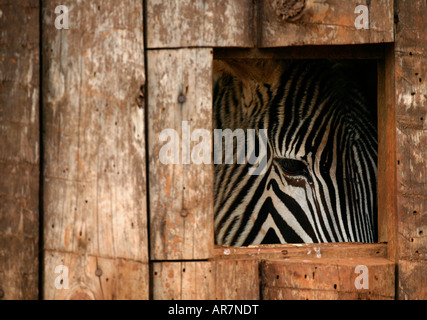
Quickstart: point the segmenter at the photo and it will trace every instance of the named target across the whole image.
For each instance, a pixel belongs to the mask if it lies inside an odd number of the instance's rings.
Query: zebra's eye
[[[301,161],[292,159],[282,159],[280,162],[282,168],[287,174],[292,175],[297,175],[308,176],[308,171],[307,167],[305,163]]]

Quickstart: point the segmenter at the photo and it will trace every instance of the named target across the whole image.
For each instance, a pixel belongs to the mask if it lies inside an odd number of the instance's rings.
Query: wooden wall
[[[253,0],[219,1],[210,0],[132,1],[62,1],[69,9],[69,29],[55,29],[55,1],[21,1],[0,0],[0,220],[0,299],[262,299],[427,299],[426,257],[427,209],[426,199],[427,39],[427,3],[420,0],[351,1],[306,1],[301,13],[285,11],[285,1]],[[180,146],[188,137],[182,122],[194,129],[212,130],[212,72],[213,50],[224,47],[250,51],[233,51],[242,57],[264,56],[267,48],[287,47],[281,55],[311,57],[327,53],[331,45],[371,44],[386,43],[379,67],[380,134],[379,159],[381,237],[388,243],[368,245],[352,244],[295,245],[240,248],[213,247],[213,169],[211,164],[162,164],[159,160],[160,149],[166,143],[158,138],[164,128],[178,131]],[[354,28],[355,5],[368,5],[370,12],[369,30]],[[370,290],[355,290],[356,265],[368,265]],[[68,267],[68,289],[58,280],[57,266]],[[350,57],[347,47],[334,53],[338,57]],[[363,46],[354,48],[365,54]],[[42,260],[38,261],[40,243]],[[183,158],[189,155],[184,146]],[[198,142],[190,141],[191,148]]]
[[[394,53],[395,59],[395,86],[397,153],[397,242],[396,255],[398,266],[398,278],[397,295],[399,299],[427,299],[427,279],[426,275],[427,265],[427,66],[427,3],[423,1],[395,0],[396,33]]]
[[[206,129],[210,134],[212,126],[212,50],[205,48],[185,49],[147,50],[148,98],[148,145],[149,155],[148,164],[149,168],[150,248],[150,259],[155,260],[198,260],[212,258],[213,236],[213,166],[209,164],[193,164],[191,158],[191,149],[197,142],[191,141],[190,133],[197,129]],[[179,153],[179,162],[174,164],[165,164],[160,161],[161,148],[167,143],[158,139],[164,129],[175,130],[179,135],[179,140],[174,143]]]
[[[154,299],[235,298],[243,299],[318,298],[345,298],[394,299],[394,263],[386,258],[385,252],[378,247],[372,252],[359,245],[350,257],[346,256],[349,246],[342,246],[327,258],[328,247],[309,246],[304,248],[304,254],[317,251],[319,255],[309,262],[291,254],[285,256],[274,248],[256,248],[263,251],[226,253],[213,249],[213,218],[212,201],[213,169],[211,165],[163,164],[159,162],[159,152],[165,142],[159,140],[160,131],[171,128],[179,132],[179,148],[183,147],[187,134],[181,127],[184,120],[193,129],[211,129],[212,96],[211,79],[212,49],[217,47],[238,48],[263,48],[306,44],[311,46],[329,44],[339,45],[344,44],[389,42],[393,41],[392,1],[384,1],[371,5],[371,29],[362,31],[354,27],[354,6],[333,1],[324,4],[308,1],[303,15],[295,22],[283,21],[270,1],[252,1],[242,0],[230,2],[204,1],[150,1],[146,1],[147,45],[149,189],[150,243],[151,270]],[[354,268],[362,262],[369,266],[373,283],[380,279],[369,291],[358,291],[354,286]],[[295,274],[312,274],[313,267],[328,271],[322,277],[298,279]],[[275,280],[278,275],[283,280],[289,272],[289,281],[281,284]],[[348,279],[341,279],[339,273],[349,275]],[[320,287],[323,282],[330,283],[329,287]],[[306,294],[311,288],[312,294]],[[378,256],[379,251],[385,254]]]
[[[67,299],[82,298],[105,299],[148,299],[148,255],[145,136],[145,108],[141,90],[145,84],[142,3],[131,0],[117,2],[100,0],[77,2],[70,0],[61,2],[70,9],[69,29],[56,29],[54,25],[56,1],[44,1],[42,9],[42,57],[43,61],[42,114],[44,154],[42,180],[44,190],[43,195],[44,232],[43,299]],[[57,265],[65,265],[69,271],[69,289],[59,289],[55,288],[55,279],[62,274],[54,273]]]
[[[38,299],[38,286],[39,264],[38,257],[39,235],[39,177],[40,155],[39,112],[40,77],[39,44],[39,2],[34,0],[17,1],[9,0],[0,0],[0,7],[0,299]]]

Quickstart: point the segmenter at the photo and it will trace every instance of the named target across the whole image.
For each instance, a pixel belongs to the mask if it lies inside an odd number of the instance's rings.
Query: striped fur
[[[217,62],[214,67],[216,78],[214,89],[214,127],[225,129],[268,129],[268,171],[262,175],[248,175],[249,164],[215,164],[215,243],[236,246],[265,243],[367,242],[375,242],[377,237],[376,214],[377,209],[376,180],[377,156],[377,138],[376,127],[369,115],[366,98],[348,77],[345,70],[335,63],[324,61],[298,61],[290,62],[269,60],[246,63],[237,61]]]

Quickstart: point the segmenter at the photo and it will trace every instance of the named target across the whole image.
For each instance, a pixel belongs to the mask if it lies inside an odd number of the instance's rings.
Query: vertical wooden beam
[[[398,284],[397,295],[399,299],[427,299],[427,277],[421,275],[427,268],[427,133],[427,19],[427,3],[423,0],[395,0],[396,32],[395,55],[396,115],[397,127],[396,131],[397,145],[397,232]]]
[[[211,258],[213,245],[213,184],[212,143],[212,50],[207,48],[199,49],[150,50],[147,52],[148,96],[148,129],[150,205],[150,253],[152,260],[191,260]],[[193,152],[196,145],[207,147],[208,164],[194,164]],[[199,137],[193,142],[191,134],[202,128],[208,135],[202,139]],[[172,152],[177,152],[177,159],[172,159]],[[176,135],[176,141],[171,141]]]
[[[44,210],[44,299],[55,299],[92,298],[97,299],[148,298],[148,254],[147,231],[144,103],[141,92],[145,84],[142,1],[91,1],[77,2],[69,0],[60,3],[68,8],[69,29],[57,29],[54,24],[59,14],[55,14],[56,1],[44,1],[42,26],[43,82],[44,166],[43,174],[44,190],[43,206]],[[68,268],[69,288],[55,286],[55,267],[62,264]]]
[[[0,299],[38,299],[38,277],[39,207],[40,138],[39,127],[39,1],[31,0],[20,1],[6,0],[0,0],[0,188]]]
[[[388,242],[388,255],[390,259],[396,260],[396,237],[397,213],[396,190],[397,186],[396,179],[396,116],[395,93],[394,47],[394,45],[390,44],[385,46],[385,59],[380,61],[378,67],[378,161],[378,208],[379,242]]]

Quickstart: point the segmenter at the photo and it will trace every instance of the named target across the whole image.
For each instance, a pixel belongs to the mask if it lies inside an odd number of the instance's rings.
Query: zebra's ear
[[[242,81],[248,80],[252,80],[257,77],[257,73],[254,69],[253,63],[250,63],[246,60],[231,59],[227,60],[214,60],[213,66],[213,70],[214,74],[220,77],[224,75],[230,75],[237,78]]]
[[[239,79],[243,79],[247,78],[247,74],[245,71],[244,64],[240,63],[235,60],[214,60],[213,65],[213,70],[214,76],[219,77],[221,77],[225,75],[230,75]]]
[[[239,79],[242,83],[250,86],[257,83],[275,83],[280,76],[286,66],[283,62],[269,59],[261,59],[263,60],[254,59],[244,60],[234,59],[228,60],[214,60],[213,67],[213,72],[215,77],[220,77],[224,75],[230,75]]]

